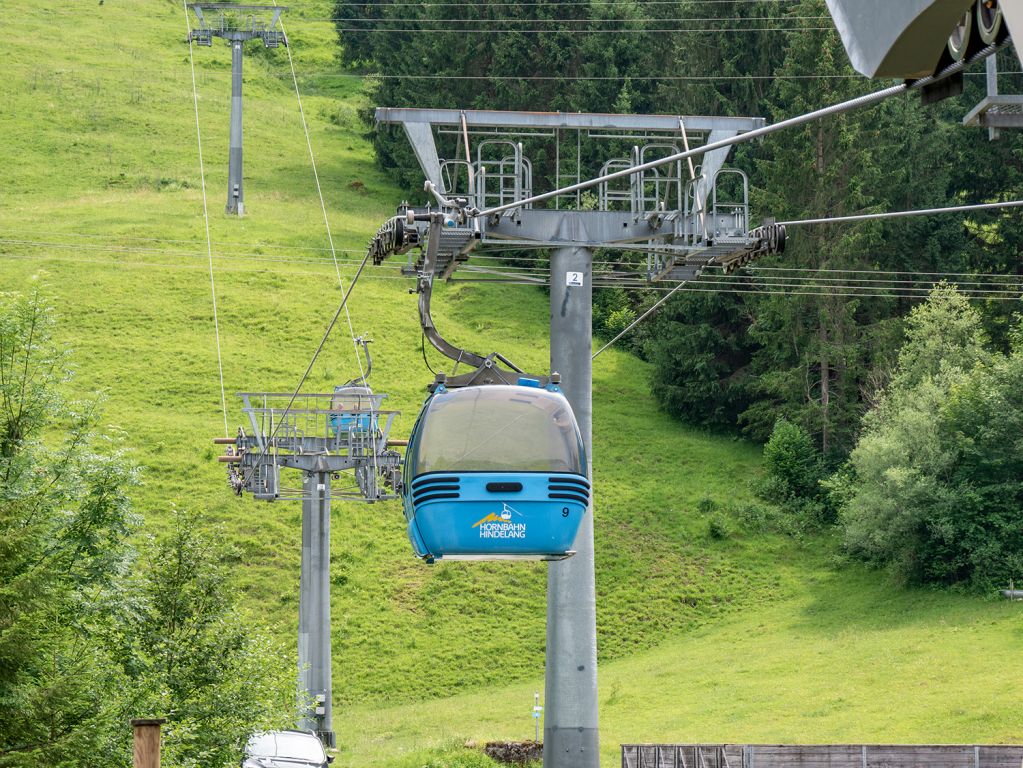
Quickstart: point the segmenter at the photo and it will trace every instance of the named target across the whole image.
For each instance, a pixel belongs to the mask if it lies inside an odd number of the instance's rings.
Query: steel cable
[[[219,322],[209,220],[203,156],[202,149],[198,102],[191,30],[186,0],[182,0],[188,37],[189,53],[189,60],[191,69],[192,89],[196,126],[203,208],[213,312],[220,390],[225,437],[229,436],[229,432],[220,335],[219,330]]]

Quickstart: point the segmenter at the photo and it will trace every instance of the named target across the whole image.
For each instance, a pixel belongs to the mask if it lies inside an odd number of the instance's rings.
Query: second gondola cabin
[[[573,410],[555,383],[542,388],[538,381],[521,378],[518,385],[473,386],[448,390],[441,383],[428,398],[412,431],[405,462],[403,499],[409,538],[416,555],[429,562],[441,559],[561,559],[573,555],[572,545],[591,496],[585,451]]]

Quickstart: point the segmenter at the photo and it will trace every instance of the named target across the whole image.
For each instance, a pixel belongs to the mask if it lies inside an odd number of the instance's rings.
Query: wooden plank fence
[[[746,745],[724,744],[622,744],[621,749],[621,768],[1023,768],[1023,745]]]

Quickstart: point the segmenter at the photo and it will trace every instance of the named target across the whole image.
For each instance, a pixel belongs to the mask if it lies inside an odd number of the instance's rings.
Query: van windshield
[[[269,757],[290,758],[315,763],[323,763],[326,758],[321,742],[313,735],[295,732],[268,732],[254,734],[249,741],[246,750],[246,754],[251,757]]]

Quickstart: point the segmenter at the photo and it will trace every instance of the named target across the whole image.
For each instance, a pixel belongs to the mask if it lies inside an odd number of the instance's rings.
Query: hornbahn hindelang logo
[[[526,538],[526,524],[522,522],[515,522],[513,516],[523,517],[520,513],[506,503],[503,503],[502,510],[498,513],[490,513],[473,524],[472,528],[479,528],[480,538]]]

